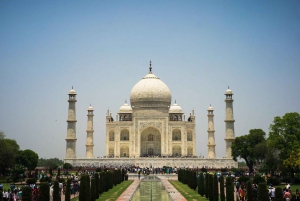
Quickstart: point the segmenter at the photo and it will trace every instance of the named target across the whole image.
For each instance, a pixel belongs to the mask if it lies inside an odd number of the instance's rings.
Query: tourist
[[[275,201],[275,188],[272,186],[269,194],[271,199],[271,201]]]
[[[245,195],[244,186],[242,186],[239,191],[240,201],[245,201]]]
[[[8,191],[4,190],[3,195],[3,200],[6,201],[7,201],[9,197],[8,196]]]
[[[284,195],[283,194],[283,198],[286,200],[284,201],[290,201],[291,199],[291,192],[290,194],[289,190],[286,189],[286,191]]]

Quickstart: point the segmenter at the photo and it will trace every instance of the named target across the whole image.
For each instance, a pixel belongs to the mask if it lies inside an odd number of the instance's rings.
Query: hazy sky
[[[68,106],[68,93],[73,85],[77,93],[77,157],[85,157],[85,150],[87,122],[87,109],[91,103],[94,108],[94,157],[105,155],[105,118],[107,107],[111,110],[114,117],[125,100],[130,100],[130,92],[134,85],[148,73],[149,61],[152,60],[153,73],[169,86],[172,94],[172,105],[176,99],[186,115],[194,108],[196,115],[197,155],[207,156],[207,109],[211,103],[214,109],[215,121],[216,155],[222,158],[225,154],[225,98],[224,94],[229,85],[234,94],[235,135],[239,136],[249,133],[249,129],[262,128],[266,133],[275,116],[282,116],[288,112],[300,112],[300,1],[207,1],[201,0],[189,1],[29,1],[0,0],[0,130],[4,131],[7,137],[16,140],[22,149],[32,149],[44,158],[57,157],[61,159],[65,158]]]

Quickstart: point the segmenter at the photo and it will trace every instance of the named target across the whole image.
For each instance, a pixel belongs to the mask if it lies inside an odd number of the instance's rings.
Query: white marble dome
[[[93,110],[93,107],[90,105],[88,108],[88,110]]]
[[[229,88],[227,89],[225,94],[233,94],[231,90]]]
[[[132,107],[169,107],[171,103],[171,93],[167,85],[163,82],[150,71],[147,75],[132,88],[130,96],[130,100]]]
[[[176,103],[172,105],[169,110],[169,113],[178,113],[176,114],[180,113],[183,113],[182,108],[175,102]]]
[[[76,92],[73,88],[72,86],[72,88],[69,92],[69,94],[75,94],[76,96]]]
[[[124,105],[121,106],[119,110],[119,113],[132,113],[132,109],[130,105],[128,105],[125,101]]]

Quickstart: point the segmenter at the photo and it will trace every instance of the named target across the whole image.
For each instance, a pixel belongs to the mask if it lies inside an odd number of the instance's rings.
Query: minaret
[[[214,131],[215,133],[214,126],[214,121],[213,117],[214,117],[213,111],[214,111],[212,107],[211,108],[211,104],[210,106],[207,111],[208,111],[208,131],[207,129],[208,135],[208,158],[214,158],[216,157],[215,152],[215,144]]]
[[[90,108],[89,106],[88,111],[87,117],[88,115],[87,125],[87,129],[86,133],[87,131],[86,148],[86,158],[94,158],[93,151],[93,145],[94,147],[93,140],[93,132],[94,134],[93,125],[93,116],[94,116],[93,112],[93,108],[90,104]]]
[[[226,104],[226,117],[225,121],[226,133],[225,139],[226,145],[226,158],[232,158],[231,149],[231,145],[234,139],[235,139],[234,125],[235,119],[234,121],[233,108],[233,101],[232,97],[233,95],[232,91],[228,88],[225,94],[226,98],[225,100]]]
[[[77,123],[76,116],[76,109],[75,105],[77,101],[76,98],[76,94],[75,90],[73,88],[73,86],[68,95],[69,95],[69,101],[68,99],[69,105],[68,113],[67,128],[66,149],[66,157],[67,159],[72,158],[76,158],[76,121]]]

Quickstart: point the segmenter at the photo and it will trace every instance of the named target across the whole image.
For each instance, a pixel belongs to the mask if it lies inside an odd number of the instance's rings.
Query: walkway
[[[178,192],[176,188],[174,188],[172,184],[166,179],[162,179],[161,181],[165,187],[166,191],[168,192],[170,196],[173,201],[188,201],[180,194],[182,193]]]
[[[138,187],[139,187],[141,180],[134,180],[134,181],[120,196],[117,200],[118,201],[129,201],[132,197]]]

